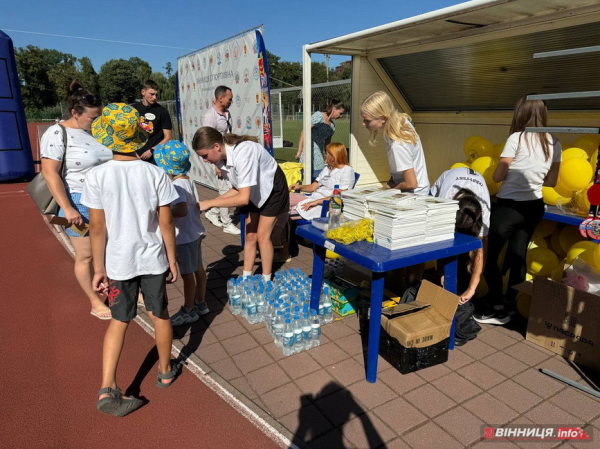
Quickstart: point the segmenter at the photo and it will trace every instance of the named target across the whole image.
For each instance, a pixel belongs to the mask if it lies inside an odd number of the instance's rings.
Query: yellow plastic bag
[[[288,186],[293,185],[297,183],[302,183],[302,173],[301,171],[303,167],[303,163],[290,162],[280,163],[279,165],[282,169],[286,177],[287,184]]]
[[[358,241],[365,240],[369,242],[373,242],[373,238],[374,220],[366,218],[364,219],[346,222],[336,229],[330,230],[327,231],[327,238],[334,240],[346,245]]]

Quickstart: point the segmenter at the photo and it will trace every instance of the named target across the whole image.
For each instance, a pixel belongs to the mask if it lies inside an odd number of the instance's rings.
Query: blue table
[[[581,217],[579,216],[566,214],[556,207],[554,206],[546,206],[546,211],[543,218],[549,220],[576,226],[579,227],[580,223],[587,217]]]
[[[369,335],[367,361],[367,381],[372,383],[376,382],[379,347],[380,329],[384,284],[384,273],[396,269],[436,260],[444,270],[444,285],[447,290],[456,294],[457,270],[457,255],[481,248],[481,240],[461,234],[455,234],[455,239],[396,250],[392,250],[364,241],[346,245],[325,238],[325,232],[310,225],[306,225],[297,227],[296,234],[314,243],[314,253],[311,298],[311,308],[318,310],[319,299],[323,276],[326,248],[372,271]],[[452,350],[454,343],[454,324],[451,333],[450,344]]]

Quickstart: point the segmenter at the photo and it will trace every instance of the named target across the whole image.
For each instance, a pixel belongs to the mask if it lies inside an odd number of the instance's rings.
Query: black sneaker
[[[473,317],[478,323],[483,324],[490,324],[503,325],[507,323],[512,319],[503,311],[491,310],[483,313],[478,314],[474,314]]]

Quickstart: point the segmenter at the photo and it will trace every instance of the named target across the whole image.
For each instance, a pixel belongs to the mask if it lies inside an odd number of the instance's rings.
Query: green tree
[[[159,101],[169,100],[173,100],[175,97],[175,93],[174,76],[167,78],[163,73],[159,72],[154,72],[151,76],[154,81],[158,84],[159,88]]]
[[[132,57],[128,59],[133,68],[135,76],[138,81],[138,88],[141,90],[142,85],[149,79],[151,79],[152,69],[149,63],[137,57]]]
[[[21,47],[15,49],[18,75],[21,85],[21,89],[24,105],[27,110],[38,110],[47,107],[56,105],[58,98],[48,74],[50,67],[48,64],[49,56],[47,51],[30,45],[25,48]]]
[[[48,72],[48,76],[52,84],[58,98],[58,101],[64,105],[67,105],[68,95],[68,85],[74,80],[81,80],[81,74],[73,63],[69,62],[62,62],[51,67]]]
[[[99,93],[99,82],[98,75],[95,70],[90,59],[88,57],[84,57],[79,59],[80,73],[80,80],[84,87],[90,92],[95,93],[93,94]]]
[[[170,78],[173,73],[173,70],[171,62],[167,62],[164,68],[167,78]]]
[[[135,68],[130,61],[122,59],[114,59],[108,61],[101,67],[99,75],[100,94],[105,103],[116,102],[121,102],[130,103],[139,98],[140,86],[139,78],[137,78]]]

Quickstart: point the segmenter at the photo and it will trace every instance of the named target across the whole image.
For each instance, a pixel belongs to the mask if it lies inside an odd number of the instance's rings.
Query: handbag
[[[42,214],[51,214],[56,215],[58,211],[59,205],[53,196],[41,171],[40,171],[27,186],[26,189],[28,193]],[[61,162],[60,175],[61,179],[63,179],[63,171],[65,163],[67,147],[67,135],[65,127],[60,125],[63,135],[63,144],[65,149],[65,153]]]

